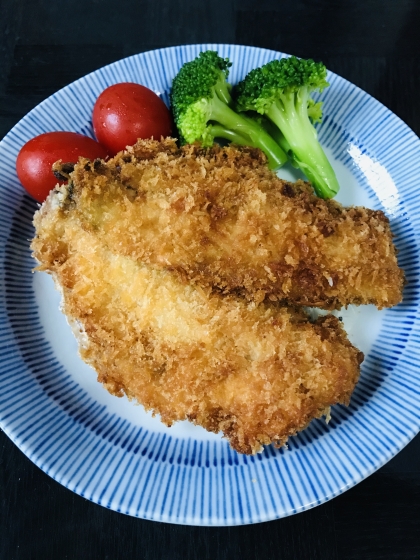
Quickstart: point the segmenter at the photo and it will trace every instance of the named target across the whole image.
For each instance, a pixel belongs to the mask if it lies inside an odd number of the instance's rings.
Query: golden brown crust
[[[77,209],[85,228],[95,227],[109,247],[124,250],[127,257],[175,272],[185,281],[192,281],[204,288],[213,287],[224,293],[236,293],[258,302],[265,299],[332,309],[351,304],[375,304],[378,308],[394,306],[401,301],[404,276],[398,265],[388,220],[383,212],[359,208],[344,208],[335,201],[321,199],[315,196],[310,185],[301,181],[292,184],[278,178],[266,167],[264,155],[257,149],[232,147],[203,149],[194,145],[178,149],[173,139],[160,141],[139,141],[136,145],[107,162],[82,160],[76,167],[72,175],[72,191],[64,205],[77,201]]]
[[[178,420],[188,419],[212,432],[222,431],[234,449],[242,453],[255,453],[268,443],[283,444],[289,436],[304,428],[311,420],[326,413],[328,407],[336,403],[347,403],[358,379],[362,355],[348,340],[338,320],[330,316],[322,318],[312,325],[301,310],[283,307],[276,303],[258,304],[230,295],[224,296],[180,280],[176,274],[141,263],[127,255],[130,232],[118,237],[110,250],[92,212],[90,222],[78,211],[97,186],[93,182],[90,189],[79,190],[76,196],[71,196],[72,186],[58,188],[35,216],[36,236],[32,243],[35,258],[40,262],[39,269],[51,273],[63,291],[65,312],[70,321],[77,323],[84,333],[80,345],[81,356],[98,372],[98,378],[111,393],[120,396],[124,393],[159,415],[167,426]],[[115,205],[113,218],[116,230],[124,207],[122,203]],[[102,213],[101,208],[95,205],[89,209]],[[127,207],[132,203],[124,198]]]

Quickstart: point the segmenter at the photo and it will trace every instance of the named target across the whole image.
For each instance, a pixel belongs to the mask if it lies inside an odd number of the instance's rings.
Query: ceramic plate
[[[127,58],[97,71],[60,90],[24,117],[0,143],[0,299],[0,420],[2,429],[35,464],[64,486],[98,504],[126,514],[152,520],[195,525],[233,525],[260,522],[294,514],[325,502],[361,481],[388,461],[414,437],[420,426],[419,317],[418,265],[420,230],[418,183],[420,172],[420,142],[411,130],[380,103],[338,75],[329,74],[330,87],[322,93],[325,119],[319,127],[320,140],[333,163],[342,187],[338,199],[345,204],[361,204],[384,211],[390,219],[401,263],[408,280],[402,305],[380,312],[370,306],[351,308],[342,314],[350,338],[366,355],[361,377],[348,408],[334,406],[330,423],[316,419],[304,432],[290,439],[288,448],[267,447],[263,453],[250,457],[236,454],[222,438],[183,421],[169,429],[137,405],[110,395],[96,381],[96,374],[78,358],[75,338],[58,308],[60,299],[49,276],[30,272],[34,265],[28,245],[33,234],[32,217],[38,205],[23,192],[15,173],[15,159],[21,146],[34,135],[53,130],[71,130],[92,136],[91,112],[96,98],[105,87],[121,81],[139,82],[159,93],[167,103],[172,78],[183,63],[194,58],[202,50],[213,48],[233,62],[230,79],[234,84],[250,70],[283,54],[252,47],[228,45],[194,45],[161,49]],[[291,170],[283,169],[280,174],[290,179]]]

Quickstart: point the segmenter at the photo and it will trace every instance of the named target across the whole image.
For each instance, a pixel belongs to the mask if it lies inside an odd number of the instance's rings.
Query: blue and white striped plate
[[[63,315],[58,311],[59,297],[48,275],[30,273],[33,266],[28,243],[33,234],[31,219],[37,205],[25,194],[15,174],[15,160],[20,147],[34,135],[53,130],[72,130],[92,136],[91,112],[95,99],[104,88],[119,81],[136,81],[160,93],[167,103],[171,81],[181,65],[206,49],[213,48],[233,62],[230,79],[234,83],[255,67],[283,54],[251,47],[227,45],[194,45],[162,49],[130,57],[99,70],[62,89],[28,113],[0,143],[0,286],[0,419],[2,429],[33,462],[60,483],[95,503],[129,515],[160,521],[196,525],[229,525],[253,523],[294,514],[326,501],[358,483],[388,461],[411,440],[420,428],[419,271],[420,211],[418,184],[420,173],[420,141],[404,123],[374,99],[339,76],[328,74],[331,85],[323,94],[325,120],[319,128],[320,139],[331,158],[342,186],[339,199],[346,204],[361,204],[384,211],[390,217],[401,264],[408,278],[403,304],[380,312],[369,306],[347,310],[344,314],[349,337],[366,355],[361,377],[349,407],[334,406],[330,423],[318,419],[296,437],[291,438],[288,449],[269,447],[255,457],[242,456],[231,450],[224,439],[184,422],[168,429],[136,405],[108,394],[96,380],[96,374],[78,358],[76,344]]]

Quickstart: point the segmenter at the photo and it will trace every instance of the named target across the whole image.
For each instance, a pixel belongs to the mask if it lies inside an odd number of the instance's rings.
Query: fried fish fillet
[[[72,174],[72,197],[76,201],[80,222],[86,228],[94,228],[110,248],[138,261],[177,272],[179,276],[204,288],[215,287],[223,293],[235,292],[257,302],[266,299],[294,304],[332,309],[351,304],[374,304],[379,308],[394,306],[401,301],[404,276],[398,265],[388,220],[383,212],[359,208],[343,208],[338,202],[316,198],[310,185],[301,181],[295,184],[281,180],[267,168],[264,155],[259,150],[229,147],[204,150],[195,145],[178,149],[173,139],[162,141],[142,141],[107,162],[79,163]]]
[[[40,269],[52,274],[63,295],[63,309],[78,336],[81,357],[97,371],[98,379],[110,392],[118,396],[125,394],[160,416],[169,427],[175,421],[187,419],[213,432],[222,432],[236,451],[248,454],[257,452],[267,443],[283,444],[289,436],[304,428],[313,418],[320,417],[335,403],[348,403],[357,380],[363,355],[349,341],[338,320],[330,315],[312,324],[303,311],[284,307],[276,303],[254,303],[233,295],[226,296],[181,280],[175,273],[139,262],[138,256],[129,256],[133,230],[126,231],[126,209],[134,202],[116,196],[114,207],[106,196],[95,199],[90,223],[79,209],[80,204],[85,211],[85,200],[91,201],[97,185],[96,176],[91,174],[93,184],[80,187],[76,198],[71,185],[57,188],[35,215],[36,236],[32,242],[32,248]],[[117,242],[109,243],[109,238],[95,222],[95,216],[102,220],[105,212],[112,214],[112,222],[117,234]]]

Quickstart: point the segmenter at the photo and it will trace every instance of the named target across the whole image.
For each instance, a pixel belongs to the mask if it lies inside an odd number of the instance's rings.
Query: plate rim
[[[247,45],[241,45],[226,43],[191,43],[191,44],[172,46],[149,50],[128,56],[99,68],[81,77],[53,93],[37,105],[16,123],[0,142],[0,151],[3,147],[3,143],[9,135],[19,129],[19,125],[26,122],[34,113],[41,110],[53,99],[70,86],[79,86],[94,75],[128,60],[136,60],[141,56],[162,51],[175,51],[188,47],[203,49],[219,49],[223,47],[236,47],[276,54],[291,56],[284,52]],[[414,438],[420,430],[420,421],[417,427],[407,436],[404,444],[382,461],[380,465],[373,468],[359,477],[353,477],[351,482],[325,497],[320,503],[324,503],[351,488],[375,472],[390,460]],[[228,526],[248,524],[275,519],[310,509],[319,504],[304,504],[295,511],[273,517],[268,517],[264,519],[252,520],[247,522],[231,520],[227,523],[204,523],[199,519],[192,523],[186,523],[177,519],[163,520],[159,519],[155,520],[178,524],[182,524],[206,526]],[[414,140],[418,142],[419,138],[409,126],[399,117],[374,97],[338,74],[331,73],[370,100],[388,112],[395,119],[399,126],[403,126],[408,133],[412,135]],[[34,461],[33,457],[17,443],[11,432],[1,418],[0,425],[6,434],[23,452],[28,458],[56,481],[73,491],[78,492],[62,482],[58,477],[52,474],[41,465],[42,461]],[[109,506],[91,498],[83,496],[87,499],[105,507]],[[126,512],[116,509],[122,513]],[[148,517],[140,516],[146,519]]]

